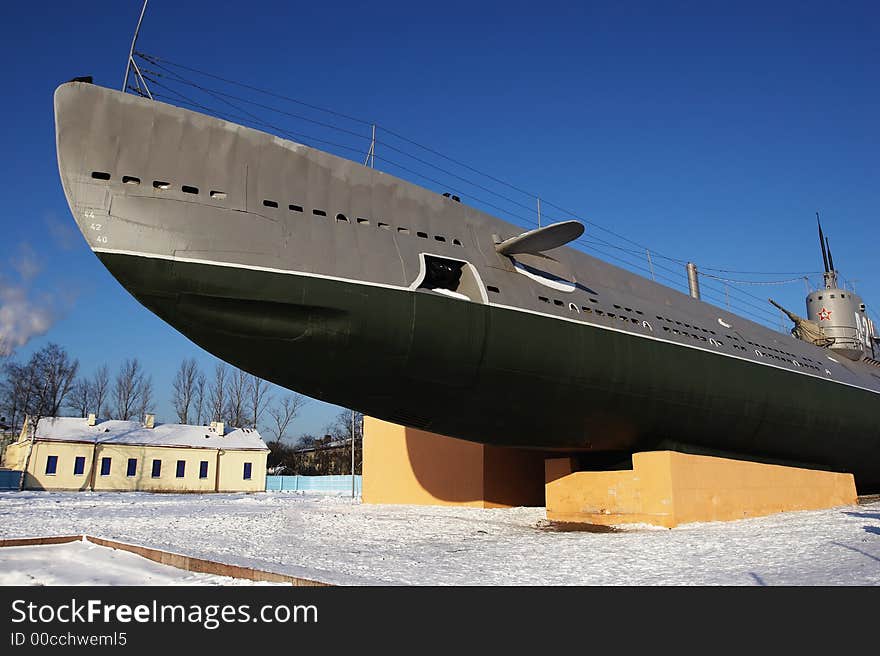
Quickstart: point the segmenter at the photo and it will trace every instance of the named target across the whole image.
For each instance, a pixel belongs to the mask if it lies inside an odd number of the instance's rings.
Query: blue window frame
[[[101,463],[101,476],[107,476],[110,474],[111,464],[111,457],[103,457]]]
[[[161,459],[154,459],[152,462],[152,470],[151,474],[152,478],[159,478],[161,474]]]
[[[129,458],[127,462],[127,470],[126,475],[129,477],[133,477],[136,475],[137,467],[137,458]]]
[[[204,480],[208,475],[208,461],[200,461],[199,478]]]
[[[48,475],[55,475],[57,468],[58,456],[54,455],[47,456],[46,467],[45,473]]]
[[[77,456],[75,459],[73,474],[76,475],[83,475],[84,471],[85,457],[81,456]]]
[[[252,478],[252,462],[245,462],[243,470],[243,479],[248,480]]]
[[[178,460],[176,464],[176,478],[183,478],[185,474],[185,468],[186,462],[183,460]]]

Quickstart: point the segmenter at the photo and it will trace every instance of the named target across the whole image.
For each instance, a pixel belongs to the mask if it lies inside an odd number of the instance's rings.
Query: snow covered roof
[[[157,423],[153,428],[146,428],[143,423],[135,421],[111,420],[98,421],[95,426],[89,426],[86,418],[56,417],[39,419],[35,437],[40,440],[91,442],[153,446],[223,449],[269,450],[256,429],[242,428],[229,429],[222,436],[207,426]]]

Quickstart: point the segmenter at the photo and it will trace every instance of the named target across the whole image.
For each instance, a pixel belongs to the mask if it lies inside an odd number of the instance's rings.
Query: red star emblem
[[[819,311],[818,316],[819,320],[830,321],[832,312],[824,307]]]

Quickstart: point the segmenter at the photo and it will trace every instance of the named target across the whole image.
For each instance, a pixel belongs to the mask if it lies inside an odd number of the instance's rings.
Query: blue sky
[[[139,44],[140,50],[381,124],[549,200],[663,255],[696,261],[700,267],[765,272],[807,272],[821,269],[813,215],[819,209],[841,274],[856,282],[867,303],[880,305],[880,283],[875,276],[877,211],[880,206],[880,83],[880,6],[875,3],[764,2],[468,3],[304,3],[255,0],[245,3],[151,1]],[[173,419],[166,391],[180,359],[193,354],[208,368],[213,359],[134,301],[89,252],[75,228],[60,187],[55,159],[52,94],[56,85],[77,75],[93,75],[96,83],[119,88],[140,0],[14,4],[5,8],[0,37],[4,68],[2,115],[4,207],[0,212],[4,251],[0,279],[24,287],[31,298],[56,308],[51,328],[17,350],[20,358],[51,340],[65,345],[87,374],[104,362],[114,370],[125,357],[141,357],[154,377],[160,419]],[[802,313],[804,284],[771,287],[736,287],[761,299],[771,295]],[[338,408],[314,401],[303,413],[292,433],[319,432]],[[24,282],[15,266],[23,253],[41,269]],[[659,259],[668,276],[684,283],[682,266]],[[734,291],[736,299],[763,307],[764,302]],[[590,225],[586,234],[613,238]]]

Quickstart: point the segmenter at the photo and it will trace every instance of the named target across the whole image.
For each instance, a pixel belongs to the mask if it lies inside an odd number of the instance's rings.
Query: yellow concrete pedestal
[[[546,507],[548,520],[608,525],[627,523],[648,523],[668,527],[690,522],[734,520],[786,511],[819,509],[858,503],[853,475],[663,451],[639,453],[633,454],[633,470],[596,472],[573,471],[573,462],[566,458],[549,459],[546,464]]]
[[[364,417],[363,483],[362,498],[366,504],[454,505],[489,508],[494,507],[539,506],[544,504],[544,452],[488,446],[430,433],[386,422],[370,417]]]

